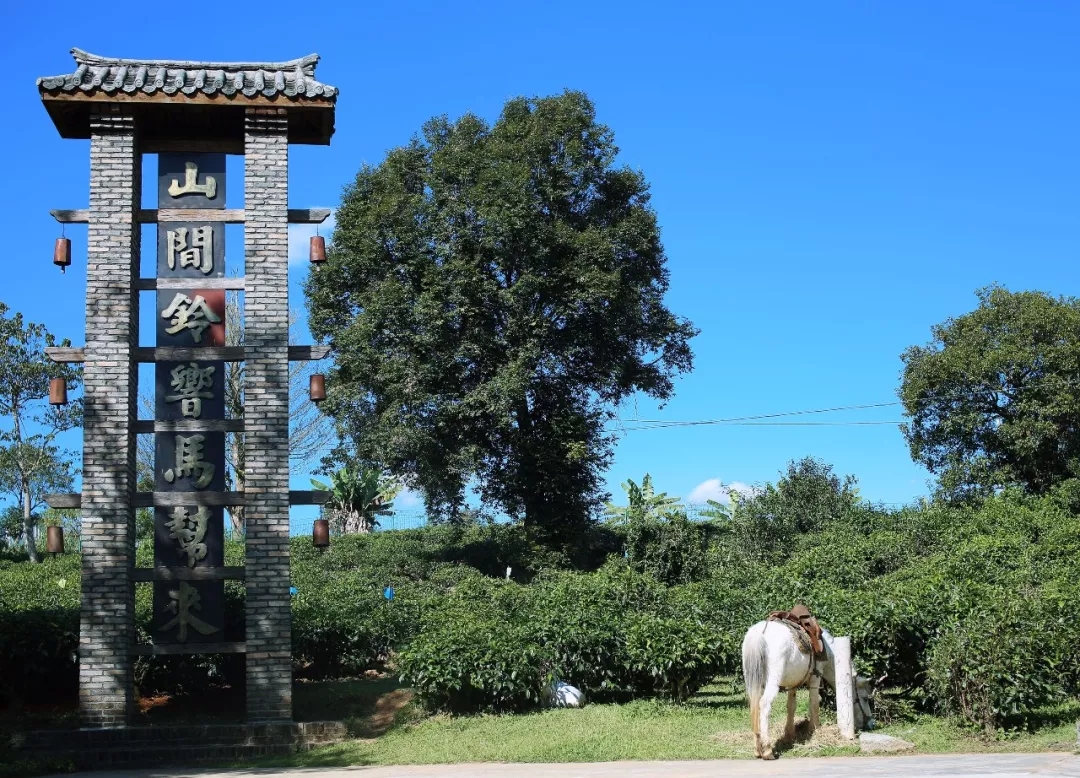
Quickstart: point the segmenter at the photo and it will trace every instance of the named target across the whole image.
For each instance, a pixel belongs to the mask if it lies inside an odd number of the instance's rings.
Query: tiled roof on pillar
[[[76,69],[69,74],[36,79],[39,93],[62,137],[89,138],[89,116],[95,104],[123,104],[140,117],[140,133],[147,149],[194,137],[228,148],[243,137],[243,109],[253,107],[284,108],[289,116],[289,143],[328,144],[334,129],[334,106],[339,90],[314,78],[318,54],[284,62],[211,62],[119,59],[97,56],[73,47]]]
[[[281,95],[289,98],[334,100],[338,89],[315,80],[315,67],[319,60],[318,54],[279,63],[222,63],[179,61],[145,61],[101,57],[75,48],[71,52],[77,64],[76,71],[67,75],[39,78],[37,83],[41,92],[67,92],[142,93],[149,95],[158,92],[169,95],[220,94],[228,96],[242,95],[249,98],[259,96],[271,98]]]

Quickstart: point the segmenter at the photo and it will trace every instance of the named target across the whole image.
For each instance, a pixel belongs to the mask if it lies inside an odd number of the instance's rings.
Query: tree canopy
[[[1040,292],[1011,292],[995,285],[978,290],[979,308],[932,328],[933,342],[909,348],[902,356],[905,365],[899,394],[911,422],[902,427],[913,457],[938,476],[941,493],[956,499],[984,495],[1002,486],[1017,485],[1034,494],[1044,494],[1068,478],[1080,476],[1080,302],[1075,298],[1055,298]]]
[[[584,93],[567,92],[555,97],[510,100],[493,126],[470,113],[455,121],[433,118],[409,145],[391,150],[379,166],[364,166],[344,193],[327,261],[306,282],[312,333],[333,345],[336,363],[325,405],[359,458],[385,466],[422,492],[431,519],[459,516],[470,480],[484,502],[531,526],[561,533],[586,521],[602,506],[601,472],[610,459],[613,440],[607,428],[616,402],[638,391],[664,401],[672,395],[674,375],[691,369],[693,325],[669,311],[662,300],[669,284],[665,253],[643,173],[615,165],[617,150],[611,130],[596,121],[594,107]]]
[[[34,541],[35,510],[39,507],[43,494],[53,489],[70,489],[72,456],[55,445],[57,435],[82,423],[82,403],[78,398],[64,406],[52,406],[47,403],[50,378],[63,378],[71,390],[81,383],[81,368],[51,362],[43,350],[48,346],[71,345],[67,339],[58,344],[55,338],[43,325],[25,321],[19,312],[8,316],[9,308],[0,302],[0,491],[8,492],[19,500],[23,514],[23,532],[31,561],[38,561]]]

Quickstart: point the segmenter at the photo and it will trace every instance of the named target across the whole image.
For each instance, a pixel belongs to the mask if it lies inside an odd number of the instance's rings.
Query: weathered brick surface
[[[249,721],[291,720],[291,629],[289,563],[288,455],[289,451],[288,408],[288,236],[287,225],[288,161],[287,120],[284,109],[247,109],[245,132],[245,371],[244,375],[245,409],[246,583],[246,701]]]
[[[135,486],[135,436],[131,434],[137,399],[137,367],[132,350],[138,345],[138,308],[139,228],[133,216],[139,204],[141,161],[134,122],[119,106],[103,105],[91,119],[91,164],[88,237],[84,387],[85,404],[82,489],[82,593],[79,651],[81,717],[86,727],[123,727],[132,709],[133,677],[128,648],[134,636],[134,592],[130,572],[134,556],[134,516],[131,501]]]

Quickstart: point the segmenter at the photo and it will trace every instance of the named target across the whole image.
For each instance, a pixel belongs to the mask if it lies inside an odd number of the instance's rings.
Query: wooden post
[[[855,737],[854,714],[854,695],[850,637],[835,637],[833,642],[834,664],[836,687],[837,723],[841,736],[852,741]]]

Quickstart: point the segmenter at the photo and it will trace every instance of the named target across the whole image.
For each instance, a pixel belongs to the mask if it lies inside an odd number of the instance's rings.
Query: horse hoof
[[[761,755],[762,760],[773,760],[776,758],[772,750],[768,750]]]

